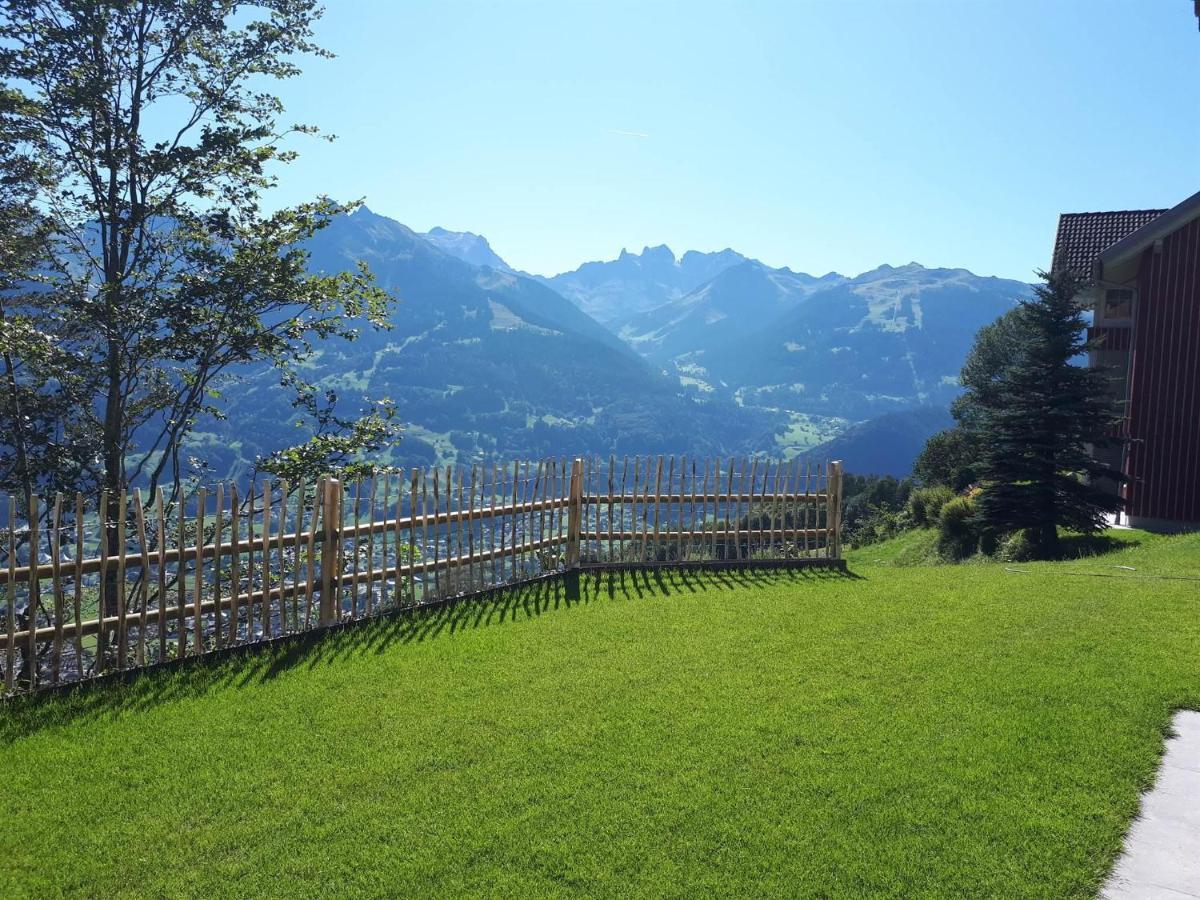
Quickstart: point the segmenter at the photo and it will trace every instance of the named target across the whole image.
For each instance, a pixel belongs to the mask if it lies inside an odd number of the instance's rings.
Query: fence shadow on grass
[[[382,654],[400,645],[440,639],[465,630],[511,624],[594,602],[643,601],[689,595],[714,587],[731,590],[789,585],[801,588],[820,582],[862,578],[844,569],[814,567],[797,569],[734,568],[702,570],[648,568],[619,571],[583,570],[356,622],[142,670],[122,678],[85,682],[61,691],[16,698],[0,706],[0,744],[7,744],[46,728],[85,718],[110,720],[217,690],[236,689],[266,683],[289,671],[337,664],[360,656]]]

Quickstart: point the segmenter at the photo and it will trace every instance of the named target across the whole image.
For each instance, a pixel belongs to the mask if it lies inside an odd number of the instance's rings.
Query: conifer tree
[[[1078,365],[1076,360],[1087,349],[1084,316],[1075,299],[1080,283],[1065,271],[1056,274],[1038,273],[1045,281],[1021,307],[1022,329],[1014,333],[1011,360],[986,391],[974,398],[978,412],[978,431],[983,452],[981,471],[986,485],[977,505],[983,525],[1002,533],[1025,528],[1037,555],[1051,559],[1059,554],[1058,526],[1089,533],[1106,527],[1105,515],[1120,509],[1118,497],[1098,483],[1104,479],[1123,480],[1120,473],[1094,459],[1090,448],[1112,444],[1120,415],[1106,372]]]
[[[965,391],[951,405],[951,412],[957,423],[954,427],[931,436],[914,464],[914,473],[925,485],[946,485],[957,492],[980,480],[980,465],[983,453],[980,434],[981,418],[989,396],[1012,361],[1012,348],[1023,343],[1027,334],[1024,321],[1024,309],[1019,305],[979,330],[961,369],[959,380]]]

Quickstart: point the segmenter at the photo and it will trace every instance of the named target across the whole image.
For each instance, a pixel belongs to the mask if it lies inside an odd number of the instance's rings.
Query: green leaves
[[[314,0],[109,0],[81,4],[57,0],[7,0],[0,14],[0,133],[4,178],[26,186],[28,206],[49,211],[37,245],[37,266],[1,260],[8,281],[39,272],[45,289],[22,296],[8,311],[34,324],[61,365],[34,377],[35,344],[8,341],[16,358],[10,374],[33,405],[49,409],[49,396],[70,378],[81,387],[74,403],[56,411],[55,428],[96,435],[94,476],[111,489],[139,480],[179,479],[186,464],[179,451],[200,416],[221,416],[222,384],[248,370],[277,369],[283,382],[304,388],[292,375],[322,339],[354,339],[360,327],[385,328],[392,298],[376,287],[366,266],[335,275],[310,274],[303,244],[334,217],[356,208],[324,198],[264,215],[261,196],[275,184],[278,168],[295,158],[291,137],[318,133],[313,125],[278,126],[283,104],[264,85],[298,75],[303,55],[328,56],[312,42],[312,24],[321,12]],[[387,415],[377,410],[352,423],[327,412],[315,416],[315,445],[281,452],[281,464],[300,468],[349,459],[360,447],[377,447],[394,435]],[[17,162],[37,160],[37,179]]]
[[[382,401],[367,413],[353,421],[332,420],[337,428],[326,431],[331,417],[323,417],[317,410],[318,432],[305,442],[276,452],[258,460],[257,469],[293,483],[303,479],[310,482],[323,475],[334,475],[344,479],[354,479],[395,471],[392,467],[380,463],[370,457],[398,439],[401,426],[395,421],[396,407],[388,401]],[[298,425],[308,425],[303,421],[298,421]]]

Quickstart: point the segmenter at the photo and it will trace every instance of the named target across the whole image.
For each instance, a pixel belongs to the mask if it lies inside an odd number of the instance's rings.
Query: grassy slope
[[[1144,580],[1130,575],[1200,572],[1200,539],[1149,539],[1119,554],[1069,563],[900,568],[870,564],[887,545],[864,549],[852,564],[860,579],[789,575],[635,578],[585,585],[577,601],[557,586],[408,623],[383,623],[288,653],[146,680],[111,695],[93,692],[0,716],[0,893],[317,895],[325,893],[690,894],[1083,896],[1102,880],[1153,771],[1172,708],[1200,704],[1200,595],[1197,582]]]
[[[934,528],[916,528],[903,532],[889,540],[848,551],[847,556],[850,565],[877,565],[881,564],[903,566],[930,564],[936,563],[938,559],[936,546],[937,532]]]

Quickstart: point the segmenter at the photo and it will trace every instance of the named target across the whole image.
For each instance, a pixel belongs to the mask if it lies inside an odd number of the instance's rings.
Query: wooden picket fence
[[[840,565],[841,466],[761,460],[701,461],[659,457],[627,459],[551,459],[500,466],[445,467],[343,484],[331,477],[312,484],[264,483],[241,495],[234,484],[199,488],[179,503],[166,503],[162,492],[102,495],[96,508],[60,495],[47,505],[34,499],[21,524],[16,498],[7,498],[0,538],[3,691],[10,695],[263,641],[581,569],[637,566],[777,564]]]

